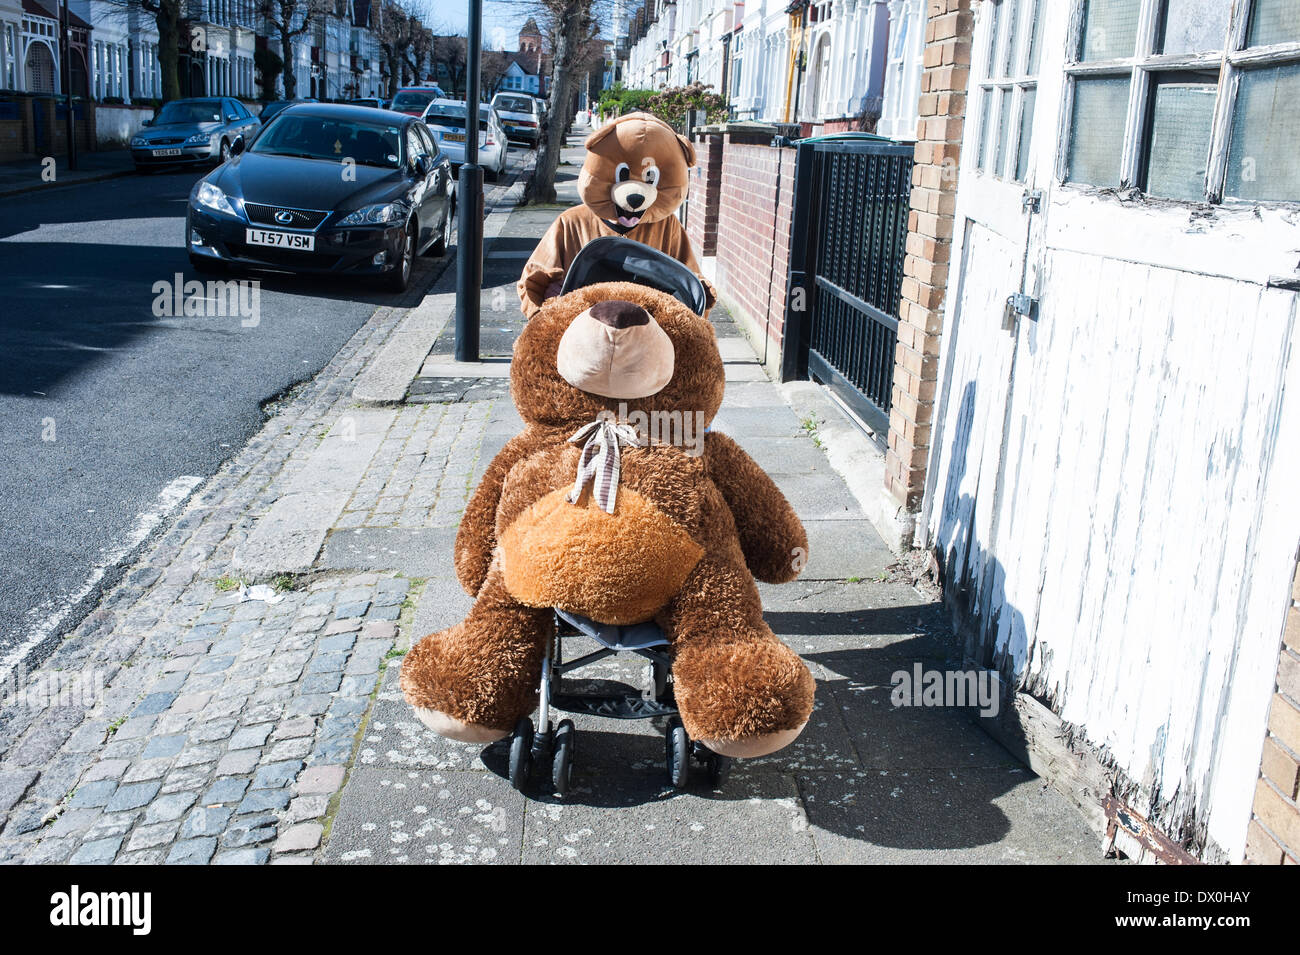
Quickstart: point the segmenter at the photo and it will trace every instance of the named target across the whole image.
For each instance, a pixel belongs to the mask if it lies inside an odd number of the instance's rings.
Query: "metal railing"
[[[830,386],[869,426],[883,433],[888,430],[910,199],[914,147],[871,136],[833,136],[798,142],[783,364],[783,378],[812,377]]]

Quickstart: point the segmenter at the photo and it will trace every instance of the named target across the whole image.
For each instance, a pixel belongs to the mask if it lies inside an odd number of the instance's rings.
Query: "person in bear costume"
[[[551,225],[525,265],[517,289],[525,318],[531,318],[546,298],[557,295],[569,266],[581,248],[596,237],[622,235],[673,256],[697,274],[701,273],[684,229],[673,214],[687,195],[690,168],[697,162],[693,145],[664,122],[648,113],[636,112],[617,118],[590,135],[584,143],[587,152],[577,185],[582,204],[565,210]],[[716,299],[711,286],[702,279],[710,308]]]
[[[400,683],[406,698],[424,724],[444,737],[483,744],[501,738],[536,707],[541,665],[554,625],[553,606],[611,625],[655,620],[670,641],[675,697],[686,732],[722,756],[756,757],[778,750],[798,737],[813,710],[814,680],[802,660],[776,637],[764,621],[755,579],[778,584],[795,579],[808,551],[805,530],[777,486],[732,439],[702,427],[719,411],[724,391],[724,369],[711,323],[663,292],[631,283],[600,283],[548,300],[525,326],[517,342],[511,368],[511,395],[526,427],[497,454],[465,510],[455,542],[455,573],[475,602],[465,621],[418,640],[404,659]],[[654,442],[630,426],[636,414],[673,413],[699,421],[698,442]]]

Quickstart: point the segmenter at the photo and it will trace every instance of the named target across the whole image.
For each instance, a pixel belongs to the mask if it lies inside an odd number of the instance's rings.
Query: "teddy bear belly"
[[[615,514],[605,513],[586,496],[578,506],[566,501],[567,490],[555,490],[524,511],[501,535],[501,558],[504,583],[513,597],[529,607],[555,607],[608,624],[631,624],[648,620],[676,594],[704,552],[691,537],[645,497],[628,488],[618,488]]]

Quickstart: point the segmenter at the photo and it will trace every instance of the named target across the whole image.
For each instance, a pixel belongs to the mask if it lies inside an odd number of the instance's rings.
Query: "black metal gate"
[[[843,137],[798,142],[782,372],[785,379],[810,377],[829,385],[871,428],[887,433],[909,212],[914,147],[878,138]]]

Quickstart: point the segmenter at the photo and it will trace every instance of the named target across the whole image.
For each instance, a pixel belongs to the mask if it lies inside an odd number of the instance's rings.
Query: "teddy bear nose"
[[[643,203],[645,197],[640,194],[631,194],[626,197],[627,205],[634,210],[640,207]]]
[[[651,319],[649,313],[642,308],[630,302],[614,300],[605,300],[597,303],[590,308],[590,315],[599,322],[615,329],[621,329],[648,324]]]

